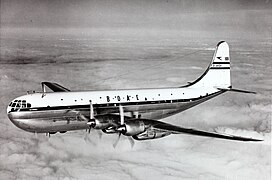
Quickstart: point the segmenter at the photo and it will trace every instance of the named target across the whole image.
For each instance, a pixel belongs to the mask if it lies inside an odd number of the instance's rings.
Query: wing
[[[44,85],[51,89],[52,91],[57,92],[69,92],[70,90],[56,83],[48,82],[42,82],[42,86],[44,86]]]
[[[173,134],[187,134],[199,136],[203,136],[216,138],[232,140],[243,141],[263,141],[260,139],[256,139],[245,137],[231,135],[225,134],[219,134],[219,133],[203,131],[189,128],[185,128],[161,122],[157,121],[158,123],[153,124],[153,129],[156,130],[160,131],[169,132]]]

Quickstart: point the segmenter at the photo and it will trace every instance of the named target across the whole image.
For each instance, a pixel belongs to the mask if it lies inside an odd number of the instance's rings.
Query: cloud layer
[[[211,14],[203,14],[203,19],[185,19],[190,15],[182,14],[183,22],[193,21],[181,31],[177,28],[160,28],[163,22],[156,28],[145,27],[113,28],[100,27],[94,28],[67,28],[59,27],[41,28],[37,27],[33,28],[16,28],[6,27],[1,29],[0,84],[1,82],[0,101],[0,179],[147,179],[261,179],[266,180],[271,178],[271,89],[272,85],[271,76],[272,69],[271,52],[271,15],[266,10],[246,7],[242,10],[222,12],[211,11]],[[194,127],[199,129],[262,137],[265,141],[254,143],[237,142],[185,135],[175,135],[151,141],[136,142],[135,147],[131,149],[128,139],[123,136],[115,150],[112,146],[118,135],[104,135],[100,138],[95,130],[89,134],[84,131],[77,131],[53,135],[49,138],[42,134],[35,135],[21,130],[14,126],[8,119],[6,115],[6,107],[12,99],[23,94],[28,90],[40,91],[40,81],[54,81],[73,90],[96,90],[107,89],[179,86],[195,79],[206,69],[213,54],[213,50],[218,41],[225,39],[231,46],[232,87],[256,91],[256,95],[233,93],[229,92],[193,108],[164,120],[171,123],[186,127]],[[220,21],[208,18],[214,13],[223,13],[222,20],[228,24],[219,24],[220,28],[211,30],[209,25],[215,25]],[[191,24],[204,23],[203,29],[197,26],[194,30],[190,30]],[[249,28],[247,15],[251,15],[251,25]]]

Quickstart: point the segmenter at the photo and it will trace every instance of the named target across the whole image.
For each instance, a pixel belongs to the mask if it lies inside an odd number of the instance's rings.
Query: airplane
[[[160,120],[186,110],[217,96],[229,91],[245,93],[256,93],[250,91],[235,89],[231,87],[230,64],[229,45],[224,41],[220,41],[217,45],[212,59],[208,67],[202,75],[194,81],[182,86],[171,88],[127,89],[123,90],[85,91],[72,91],[54,82],[42,82],[42,92],[34,92],[18,97],[11,101],[7,108],[7,114],[12,123],[23,130],[36,133],[41,133],[54,134],[58,132],[63,133],[74,130],[93,129],[100,130],[107,134],[115,133],[119,135],[114,147],[122,135],[128,136],[133,146],[135,140],[147,140],[165,137],[171,134],[185,134],[240,141],[261,141],[261,139],[257,139],[232,135],[223,133],[203,131],[196,129],[177,126],[160,121]],[[46,87],[52,90],[52,92],[46,92]]]

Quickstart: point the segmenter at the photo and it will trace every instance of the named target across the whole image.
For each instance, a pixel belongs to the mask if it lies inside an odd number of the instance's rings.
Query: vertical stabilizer
[[[202,76],[201,76],[196,80],[188,85],[188,86],[195,87],[210,87],[223,88],[227,88],[231,87],[230,68],[230,63],[229,48],[228,44],[224,41],[222,41],[217,44],[217,46],[211,62],[209,66],[206,70]]]

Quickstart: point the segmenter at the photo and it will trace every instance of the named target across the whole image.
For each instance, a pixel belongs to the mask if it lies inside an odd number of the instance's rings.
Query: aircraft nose
[[[18,119],[17,115],[14,114],[14,112],[11,112],[12,107],[8,106],[7,109],[7,115],[9,119],[12,123],[18,127],[20,127],[19,117]]]
[[[11,110],[11,107],[9,105],[6,110],[7,112],[8,115]]]
[[[15,124],[15,125],[19,123],[17,121],[13,116],[11,112],[10,114],[10,110],[8,107],[7,109],[7,115],[11,122]]]
[[[25,128],[24,122],[23,124],[20,120],[20,118],[16,117],[18,116],[13,114],[15,113],[11,112],[9,111],[11,110],[7,109],[8,112],[7,115],[11,122],[16,126],[21,129],[25,130],[26,126]]]

